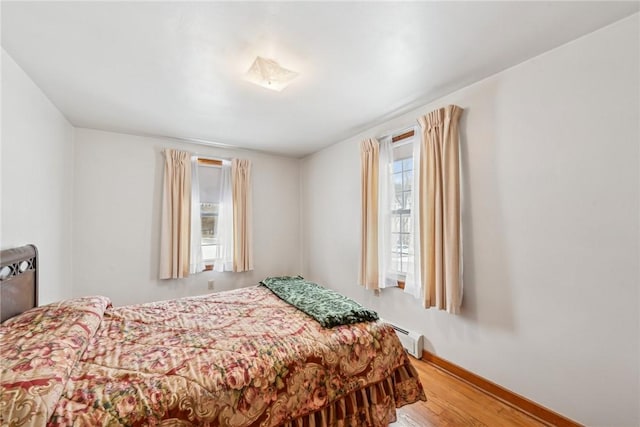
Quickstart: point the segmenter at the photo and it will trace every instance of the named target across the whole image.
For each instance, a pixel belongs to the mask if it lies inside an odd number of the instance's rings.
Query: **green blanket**
[[[297,308],[315,319],[325,328],[331,328],[335,326],[350,324],[366,321],[374,321],[379,319],[376,312],[365,308],[356,302],[332,290],[324,288],[318,284],[306,281],[301,276],[268,277],[260,283],[269,289],[281,299]]]

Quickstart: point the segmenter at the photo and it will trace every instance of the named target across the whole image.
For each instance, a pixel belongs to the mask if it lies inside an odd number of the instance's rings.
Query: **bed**
[[[0,343],[2,377],[0,381],[0,425],[97,426],[161,426],[385,426],[395,420],[396,408],[425,398],[418,376],[390,326],[380,322],[364,322],[325,328],[306,314],[281,299],[263,285],[214,294],[131,306],[115,307],[103,296],[77,298],[37,307],[37,251],[33,245],[1,252],[0,257],[1,310]]]

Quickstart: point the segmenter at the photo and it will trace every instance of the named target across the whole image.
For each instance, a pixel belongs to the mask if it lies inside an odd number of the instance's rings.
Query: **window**
[[[412,200],[411,185],[413,177],[413,161],[412,157],[407,157],[396,160],[394,155],[393,170],[393,175],[394,197],[392,211],[391,241],[393,245],[392,250],[392,268],[395,272],[406,274],[408,262],[411,231],[411,208]]]
[[[391,246],[391,272],[395,274],[401,287],[408,271],[409,265],[413,263],[413,257],[411,241],[413,231],[411,210],[413,203],[413,196],[412,189],[414,169],[413,164],[413,153],[414,131],[410,131],[396,136],[392,139],[393,165],[392,174],[393,190],[391,213],[391,237],[390,242]]]
[[[198,161],[198,176],[200,195],[200,206],[201,228],[202,237],[201,242],[203,260],[207,266],[213,265],[213,261],[220,258],[221,246],[218,230],[219,202],[220,198],[220,184],[221,170],[219,161],[204,159],[200,158]]]
[[[218,203],[207,203],[201,202],[200,205],[201,218],[202,234],[201,247],[202,245],[203,261],[209,261],[214,260],[219,258],[219,250],[220,246],[218,238],[217,228],[218,208]]]

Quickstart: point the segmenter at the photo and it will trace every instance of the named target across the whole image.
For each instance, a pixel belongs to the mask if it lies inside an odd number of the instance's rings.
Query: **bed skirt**
[[[295,419],[283,424],[283,427],[385,427],[396,420],[396,409],[419,400],[427,401],[414,368],[408,361],[405,365],[399,367],[383,381],[356,390],[341,398],[336,400],[322,409]]]

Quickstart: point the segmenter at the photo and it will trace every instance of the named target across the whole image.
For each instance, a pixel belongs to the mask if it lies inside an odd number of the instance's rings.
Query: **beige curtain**
[[[420,118],[419,122],[422,128],[422,146],[420,160],[420,192],[419,196],[420,238],[421,251],[420,268],[423,275],[424,297],[424,307],[436,307],[452,313],[459,313],[462,300],[462,281],[460,209],[460,163],[458,123],[463,110],[459,107],[451,105],[432,112]]]
[[[368,139],[360,143],[361,154],[361,255],[360,259],[359,284],[367,289],[378,291],[379,287],[378,268],[378,179],[379,157],[379,142],[374,139]]]
[[[189,273],[190,255],[190,226],[191,204],[191,155],[187,152],[168,149],[164,151],[165,157],[165,165],[164,169],[161,229],[160,279],[169,279],[187,277]]]
[[[233,209],[233,271],[239,272],[253,270],[252,231],[251,171],[251,162],[247,160],[233,159],[232,164],[232,187]]]

